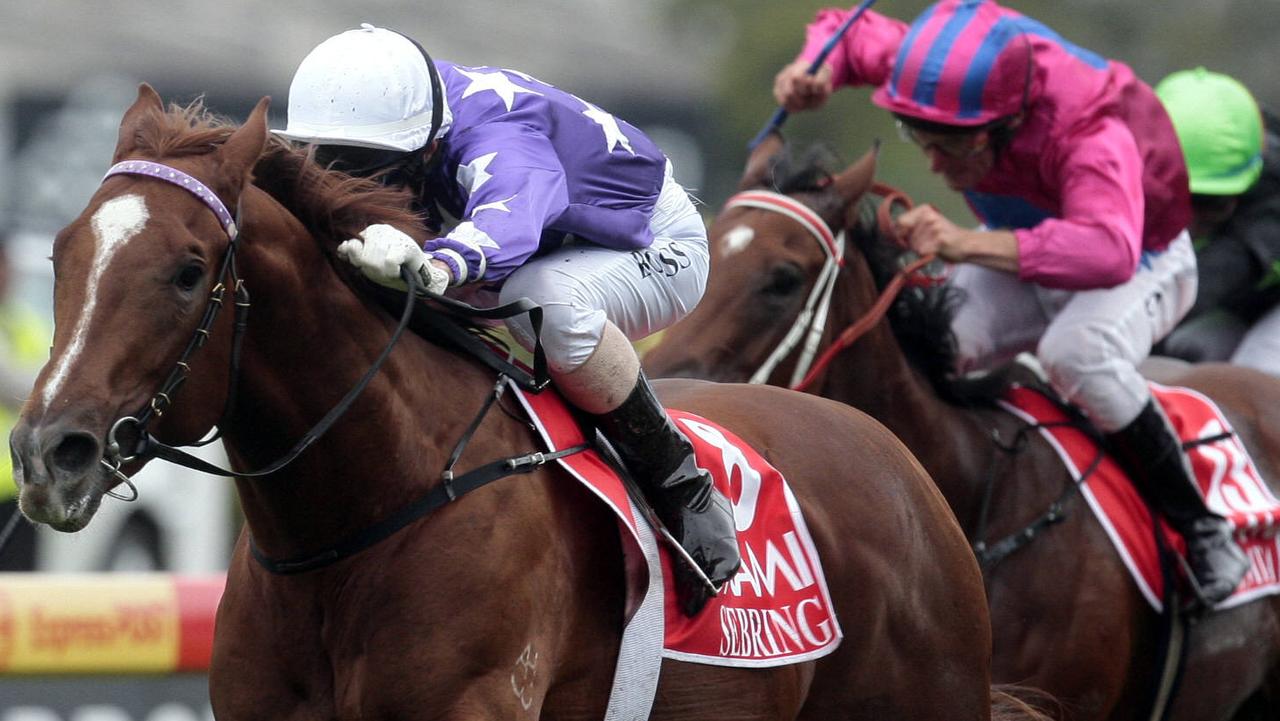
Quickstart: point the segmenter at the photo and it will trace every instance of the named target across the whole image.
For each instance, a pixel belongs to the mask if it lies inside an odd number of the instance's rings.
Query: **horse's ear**
[[[874,182],[877,160],[880,144],[878,139],[870,149],[860,159],[833,178],[832,185],[846,202],[846,205],[854,203],[871,188]]]
[[[148,84],[144,82],[139,85],[137,98],[124,115],[120,126],[117,144],[113,159],[113,163],[121,161],[137,147],[137,134],[141,123],[144,117],[151,113],[164,113],[164,107],[163,102],[158,93]]]
[[[257,104],[244,124],[229,137],[217,151],[227,192],[237,196],[248,180],[251,172],[263,152],[268,136],[266,115],[270,102],[270,97],[263,97]]]
[[[785,142],[780,132],[776,130],[767,135],[752,151],[748,159],[745,170],[738,187],[739,192],[763,186],[770,171],[774,159],[782,150]]]

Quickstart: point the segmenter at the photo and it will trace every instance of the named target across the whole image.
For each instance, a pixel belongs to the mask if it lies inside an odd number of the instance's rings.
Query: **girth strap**
[[[492,392],[488,394],[476,415],[455,445],[440,475],[440,482],[419,498],[382,520],[317,553],[286,560],[273,560],[264,555],[250,537],[250,549],[255,559],[270,572],[284,575],[305,572],[323,567],[363,550],[389,537],[413,522],[429,515],[439,508],[478,488],[506,476],[531,472],[550,461],[587,450],[589,446],[585,444],[553,452],[534,452],[490,462],[457,477],[453,468],[486,416],[502,395],[510,381],[505,377],[499,377]]]
[[[554,452],[542,453],[538,452],[491,462],[432,487],[426,494],[383,520],[356,533],[320,552],[284,560],[274,560],[264,555],[251,538],[250,549],[254,558],[269,572],[280,575],[291,575],[319,569],[362,551],[388,538],[413,522],[428,516],[441,507],[474,490],[507,476],[532,472],[547,462],[587,450],[586,444]]]

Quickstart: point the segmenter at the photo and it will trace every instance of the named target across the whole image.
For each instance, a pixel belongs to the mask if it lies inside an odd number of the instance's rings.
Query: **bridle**
[[[124,174],[149,176],[175,185],[195,195],[215,214],[230,239],[220,263],[218,274],[199,324],[161,387],[137,414],[116,419],[108,433],[101,464],[132,490],[131,497],[106,491],[114,497],[129,501],[136,500],[138,492],[130,477],[120,471],[123,464],[159,458],[196,470],[222,476],[255,477],[270,475],[287,466],[320,437],[344,414],[384,364],[410,321],[415,297],[412,273],[403,273],[410,288],[399,324],[382,352],[362,377],[333,408],[284,455],[260,469],[252,471],[234,471],[218,467],[180,449],[163,443],[147,432],[148,422],[161,416],[172,404],[173,398],[190,374],[190,359],[207,341],[224,302],[228,282],[235,292],[236,314],[233,333],[228,390],[221,415],[210,435],[187,446],[198,447],[210,444],[220,437],[234,409],[242,347],[250,304],[248,291],[236,268],[235,256],[240,240],[240,214],[244,204],[238,206],[236,220],[216,194],[195,178],[175,168],[151,161],[131,160],[113,165],[103,178]],[[130,450],[126,451],[119,434],[127,426],[135,427],[137,436]],[[538,316],[534,327],[541,324]]]
[[[131,489],[132,495],[127,497],[109,490],[106,494],[128,501],[136,500],[138,492],[130,477],[120,470],[124,464],[151,457],[147,451],[153,439],[145,430],[152,419],[161,417],[172,404],[173,398],[190,374],[190,358],[207,342],[214,324],[224,304],[228,281],[235,295],[236,314],[233,335],[229,386],[223,409],[213,434],[190,445],[197,447],[210,444],[220,437],[222,428],[232,412],[238,378],[239,358],[250,305],[249,293],[236,268],[235,256],[240,236],[240,210],[234,217],[218,196],[199,180],[180,170],[160,163],[142,160],[127,160],[115,164],[104,174],[103,181],[115,175],[139,175],[156,178],[182,188],[195,196],[213,212],[229,239],[199,324],[175,364],[158,390],[137,414],[116,419],[108,432],[103,457],[99,462]],[[125,452],[118,435],[125,426],[133,426],[138,434],[131,452]]]
[[[824,252],[825,259],[817,279],[803,307],[785,336],[747,382],[754,384],[765,384],[780,363],[790,355],[803,337],[804,344],[789,384],[794,387],[806,374],[814,357],[829,314],[829,305],[839,271],[844,262],[845,234],[843,229],[838,233],[833,233],[829,225],[815,212],[801,203],[785,195],[770,191],[752,190],[736,194],[726,202],[725,210],[741,207],[762,209],[784,215],[796,221],[816,240]]]
[[[241,348],[246,329],[249,295],[234,262],[240,239],[240,203],[235,220],[218,196],[195,178],[175,168],[151,161],[131,160],[115,164],[103,178],[124,174],[152,177],[181,187],[196,196],[216,215],[230,239],[200,322],[160,389],[137,414],[116,419],[108,433],[101,464],[132,490],[131,496],[105,492],[128,502],[138,498],[137,486],[120,470],[124,464],[158,458],[205,473],[243,478],[267,476],[284,468],[321,437],[349,408],[377,374],[410,323],[418,296],[425,296],[451,313],[487,320],[501,320],[527,313],[536,337],[540,339],[543,315],[542,308],[524,297],[493,308],[480,308],[418,289],[415,274],[403,269],[400,276],[408,287],[400,320],[383,350],[355,385],[284,455],[256,471],[226,470],[160,441],[147,432],[147,424],[171,407],[174,395],[190,375],[190,357],[206,343],[223,304],[227,284],[234,288],[237,309],[233,334],[228,392],[220,418],[209,436],[188,446],[197,447],[217,441],[230,418],[236,393]],[[286,560],[267,557],[250,538],[250,553],[267,571],[277,574],[302,573],[335,563],[375,544],[473,490],[511,475],[529,473],[552,461],[587,450],[587,443],[551,452],[538,451],[501,458],[461,473],[454,470],[482,421],[511,383],[536,392],[550,383],[545,354],[539,339],[534,343],[532,369],[498,356],[482,341],[471,337],[465,330],[446,324],[436,327],[450,341],[498,373],[495,387],[455,444],[440,475],[440,483],[432,485],[424,494],[377,522],[317,552]],[[127,451],[118,435],[125,426],[135,427],[137,436]]]
[[[771,191],[749,190],[734,195],[726,203],[724,210],[740,207],[752,207],[782,214],[798,222],[821,246],[826,258],[804,306],[783,338],[747,382],[754,384],[765,384],[779,364],[795,350],[802,336],[805,340],[788,387],[794,390],[804,390],[813,383],[835,356],[881,320],[902,288],[907,285],[936,284],[944,279],[914,275],[937,258],[930,253],[904,266],[887,286],[871,310],[841,333],[816,361],[818,346],[827,323],[834,286],[844,262],[845,232],[834,233],[828,224],[813,210],[791,197]],[[884,196],[876,212],[880,234],[905,247],[893,229],[892,208],[896,203],[911,209],[911,200],[903,192],[877,183],[872,190]]]

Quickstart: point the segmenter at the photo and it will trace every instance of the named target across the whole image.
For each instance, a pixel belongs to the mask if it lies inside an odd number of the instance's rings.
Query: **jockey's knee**
[[[1086,324],[1073,327],[1061,332],[1047,332],[1037,347],[1037,355],[1053,386],[1065,399],[1081,407],[1104,432],[1112,432],[1129,423],[1138,413],[1149,398],[1146,381],[1136,369],[1135,362],[1125,350],[1128,346],[1114,328]]]

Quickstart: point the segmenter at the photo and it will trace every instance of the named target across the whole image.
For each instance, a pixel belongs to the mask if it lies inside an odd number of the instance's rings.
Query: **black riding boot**
[[[737,572],[740,561],[731,504],[727,498],[714,488],[711,477],[696,466],[692,445],[669,418],[641,371],[634,389],[616,410],[595,416],[599,427],[616,450],[664,525],[717,589]],[[684,563],[676,563],[682,607],[687,616],[695,616],[714,594]]]
[[[1249,569],[1249,563],[1244,553],[1234,540],[1228,521],[1208,509],[1194,479],[1180,442],[1155,399],[1149,401],[1135,420],[1108,438],[1116,457],[1131,477],[1140,493],[1186,541],[1188,561],[1200,595],[1211,606],[1229,597]]]

